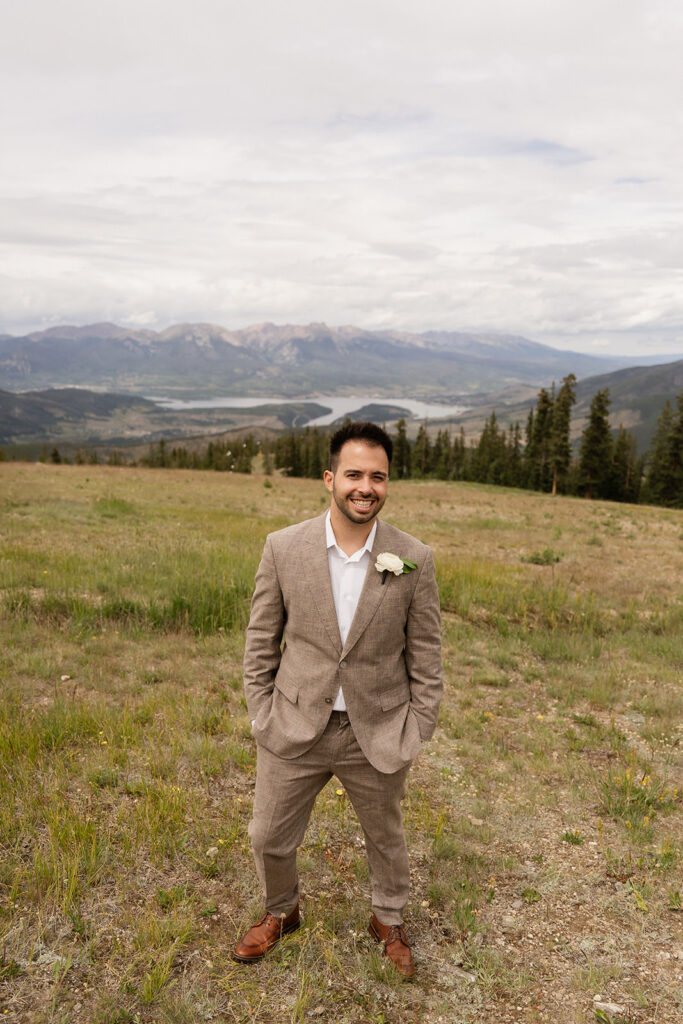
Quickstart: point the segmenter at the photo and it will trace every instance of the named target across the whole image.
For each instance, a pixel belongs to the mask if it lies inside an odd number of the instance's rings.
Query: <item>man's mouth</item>
[[[361,511],[367,511],[372,507],[374,503],[374,499],[365,499],[351,498],[350,500],[354,507]]]

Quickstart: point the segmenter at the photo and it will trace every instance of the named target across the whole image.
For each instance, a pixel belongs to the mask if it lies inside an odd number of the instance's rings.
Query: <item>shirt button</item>
[[[333,699],[328,697],[329,698],[325,698],[325,703],[330,704],[334,703],[333,702]]]

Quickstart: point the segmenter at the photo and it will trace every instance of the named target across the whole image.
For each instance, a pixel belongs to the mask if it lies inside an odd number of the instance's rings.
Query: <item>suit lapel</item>
[[[326,544],[325,515],[316,520],[307,539],[309,551],[308,556],[309,573],[308,584],[312,599],[324,626],[337,653],[341,654],[342,647],[330,577],[328,556]]]
[[[382,521],[378,519],[377,528],[364,583],[353,620],[342,653],[342,657],[346,655],[356,644],[376,612],[387,591],[391,578],[391,573],[387,578],[385,584],[382,584],[382,573],[376,570],[375,565],[378,554],[386,549],[386,528]]]

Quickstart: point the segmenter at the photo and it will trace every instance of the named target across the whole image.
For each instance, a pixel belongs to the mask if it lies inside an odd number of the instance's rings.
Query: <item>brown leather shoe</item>
[[[286,917],[277,918],[267,911],[260,920],[250,927],[234,948],[232,956],[234,960],[246,964],[255,962],[261,959],[275,946],[282,936],[298,929],[300,925],[299,905]]]
[[[412,980],[414,973],[414,967],[410,948],[403,924],[399,925],[383,925],[373,912],[369,927],[369,932],[375,940],[384,944],[383,955],[389,958],[406,980]]]

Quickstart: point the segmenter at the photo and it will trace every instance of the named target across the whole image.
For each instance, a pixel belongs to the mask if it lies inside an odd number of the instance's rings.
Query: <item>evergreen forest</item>
[[[396,422],[391,478],[458,480],[633,503],[639,502],[683,509],[683,392],[678,396],[675,410],[667,400],[657,421],[657,428],[648,451],[638,453],[635,436],[621,425],[615,433],[609,423],[610,395],[606,387],[593,396],[587,421],[577,446],[570,441],[572,408],[576,400],[576,376],[568,374],[557,388],[541,389],[523,427],[517,422],[504,429],[492,410],[478,439],[466,439],[463,429],[455,433],[443,428],[432,434],[423,423],[413,441],[407,435],[407,424],[402,418]],[[212,441],[201,451],[162,440],[150,446],[149,454],[139,462],[149,467],[203,469],[250,474],[256,456],[262,456],[262,470],[267,476],[275,470],[292,477],[320,478],[327,465],[328,442],[332,429],[305,428],[282,433],[279,437],[258,439],[252,434],[225,441]],[[99,462],[96,452],[77,451],[75,463]],[[110,465],[131,464],[122,452],[114,451],[106,458]],[[66,462],[55,447],[49,453],[44,448],[41,461]]]

